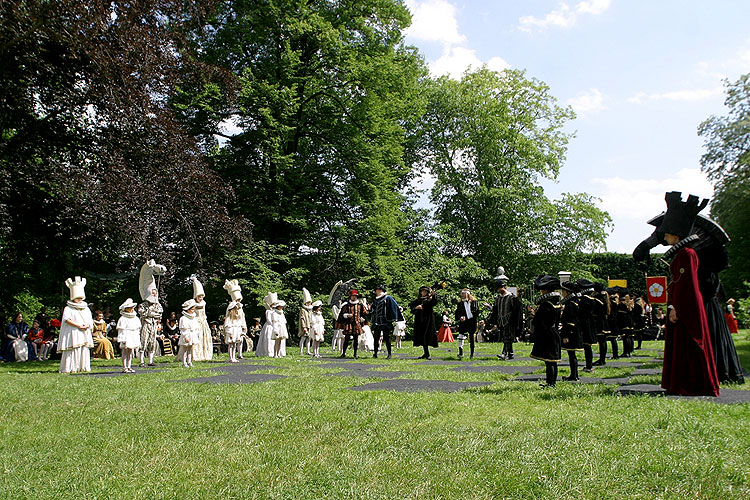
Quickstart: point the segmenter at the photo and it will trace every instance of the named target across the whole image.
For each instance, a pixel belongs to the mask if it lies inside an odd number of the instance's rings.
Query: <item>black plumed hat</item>
[[[593,282],[593,287],[596,292],[601,292],[606,291],[607,288],[606,284],[605,284],[601,282],[595,282],[594,284]]]
[[[573,293],[580,291],[580,288],[576,282],[568,281],[564,282],[561,282],[561,288],[570,292],[575,292]]]
[[[560,290],[561,286],[559,279],[551,275],[548,274],[544,275],[539,275],[534,281],[534,285],[535,289],[540,290]]]
[[[577,286],[578,285],[581,290],[592,288],[594,288],[594,283],[587,279],[582,278],[577,280],[576,281]]]
[[[667,205],[667,210],[664,215],[661,224],[656,230],[664,234],[673,234],[683,239],[690,235],[692,230],[695,219],[698,213],[707,205],[709,200],[705,198],[700,204],[698,196],[689,195],[687,200],[683,202],[681,192],[674,191],[666,193],[665,198]]]

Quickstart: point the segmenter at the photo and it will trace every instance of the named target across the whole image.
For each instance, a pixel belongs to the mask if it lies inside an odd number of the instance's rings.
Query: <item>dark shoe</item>
[[[509,360],[513,360],[514,359],[514,355],[512,354],[508,354],[505,359]]]
[[[378,358],[378,355],[376,351],[373,355],[373,358]]]
[[[386,358],[387,359],[391,359],[392,356],[390,355],[392,354],[388,354]]]
[[[154,363],[148,363],[147,367],[148,366],[150,367],[154,367],[157,365]]]
[[[593,369],[591,368],[585,368],[584,367],[583,372],[589,373],[593,372]]]
[[[345,354],[340,354],[342,355],[338,356],[339,359],[344,358],[346,358]]]
[[[606,365],[606,361],[600,360],[598,360],[594,362],[591,364],[594,366],[602,366]]]
[[[568,376],[566,377],[562,377],[562,380],[565,381],[577,381],[580,379],[577,377]]]

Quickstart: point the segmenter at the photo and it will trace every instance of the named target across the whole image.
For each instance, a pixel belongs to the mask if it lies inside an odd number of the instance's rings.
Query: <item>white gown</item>
[[[60,373],[81,372],[90,372],[90,349],[94,347],[92,334],[93,320],[91,310],[83,303],[83,309],[66,306],[62,316],[62,323],[58,340],[58,349],[61,353]],[[88,329],[82,330],[74,327],[67,322],[68,318],[77,324],[88,325]]]
[[[274,330],[274,317],[276,314],[273,309],[267,309],[265,315],[265,322],[258,338],[258,345],[256,349],[256,356],[262,357],[266,356],[267,357],[273,356],[275,342],[272,338]],[[282,356],[286,356],[286,340],[282,340],[279,355]]]
[[[359,337],[359,349],[363,349],[366,351],[372,352],[374,349],[374,338],[369,325],[362,325],[362,333]]]
[[[325,325],[325,321],[323,316],[320,311],[318,312],[313,312],[311,315],[311,336],[314,341],[324,342]]]
[[[120,345],[121,348],[136,349],[140,347],[140,340],[141,322],[137,316],[129,317],[122,315],[117,322],[117,341]]]

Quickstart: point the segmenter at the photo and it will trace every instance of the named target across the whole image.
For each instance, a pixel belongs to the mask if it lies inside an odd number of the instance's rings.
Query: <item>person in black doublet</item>
[[[542,294],[536,299],[537,309],[533,318],[534,342],[530,357],[540,360],[545,362],[546,372],[546,383],[541,386],[555,387],[558,370],[557,364],[561,359],[561,341],[558,328],[560,320],[560,293],[556,291],[560,289],[560,280],[550,275],[540,275],[535,279],[534,286]]]
[[[585,279],[580,279],[575,282],[580,291],[579,310],[579,328],[581,332],[585,361],[585,365],[584,372],[591,372],[593,369],[593,353],[592,346],[597,343],[597,337],[595,320],[594,315],[596,300],[593,296],[594,292],[594,283]]]
[[[633,320],[631,310],[631,300],[629,290],[624,288],[620,288],[619,293],[619,301],[617,309],[617,323],[618,329],[622,338],[623,346],[623,351],[621,357],[631,358],[633,342]]]
[[[438,347],[436,326],[434,308],[437,303],[436,291],[431,290],[428,286],[424,286],[419,289],[419,297],[409,304],[410,309],[414,317],[414,347],[422,346],[424,352],[420,359],[430,359],[429,346]]]
[[[568,354],[570,366],[570,373],[568,377],[563,377],[563,380],[570,381],[575,381],[579,380],[578,372],[577,351],[583,351],[583,345],[581,332],[579,322],[579,302],[580,298],[578,285],[574,282],[569,281],[561,283],[562,293],[562,298],[560,304],[562,307],[560,332],[561,344],[562,349],[566,350]]]
[[[459,336],[463,335],[468,336],[470,343],[470,359],[474,357],[475,343],[475,335],[477,332],[477,323],[479,311],[478,302],[467,287],[461,290],[461,300],[458,302],[455,313],[455,322],[458,326],[458,330]]]
[[[509,279],[504,273],[504,268],[498,267],[498,274],[494,279],[494,284],[497,294],[496,298],[489,317],[487,321],[488,326],[496,329],[499,335],[499,339],[503,344],[503,351],[499,358],[509,360],[514,358],[513,344],[523,327],[523,316],[520,302],[517,297],[508,291],[506,287]]]
[[[610,332],[608,320],[610,309],[610,300],[604,283],[596,282],[594,285],[594,305],[593,314],[596,331],[596,337],[599,348],[599,359],[592,366],[602,366],[606,365],[607,346],[607,337]]]

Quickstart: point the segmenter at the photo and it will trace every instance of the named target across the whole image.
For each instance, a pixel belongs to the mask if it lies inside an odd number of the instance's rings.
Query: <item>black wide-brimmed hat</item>
[[[683,239],[690,235],[697,215],[708,203],[708,198],[699,203],[699,198],[693,195],[689,195],[687,200],[683,202],[681,192],[674,191],[666,193],[665,198],[667,205],[667,210],[664,215],[661,223],[657,230],[663,234],[673,234]]]
[[[580,287],[578,286],[576,282],[568,281],[564,282],[561,282],[561,289],[569,291],[574,293],[580,291]]]
[[[592,288],[594,288],[595,284],[591,281],[587,279],[583,278],[576,280],[576,284],[578,285],[581,290]]]
[[[561,288],[561,284],[558,278],[548,274],[544,275],[539,275],[534,281],[534,285],[535,289],[540,290],[558,290]]]
[[[596,292],[603,292],[607,290],[607,285],[601,282],[595,282],[594,284],[593,282],[593,287]]]

